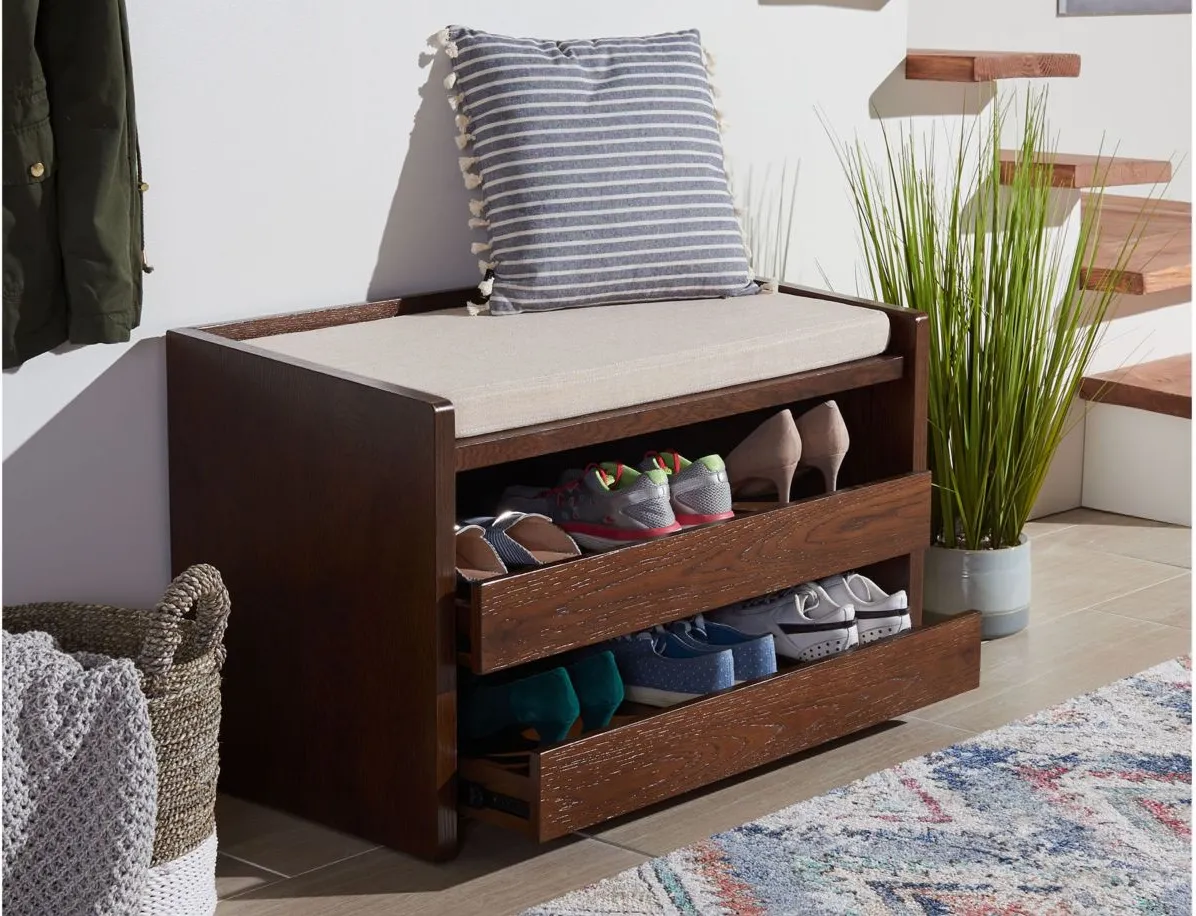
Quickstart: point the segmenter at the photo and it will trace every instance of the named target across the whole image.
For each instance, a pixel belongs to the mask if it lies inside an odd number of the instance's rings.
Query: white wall
[[[1179,200],[1192,200],[1192,16],[1184,15],[1056,17],[1057,0],[911,0],[909,38],[911,47],[986,47],[990,49],[1069,52],[1081,54],[1081,77],[1037,82],[1049,84],[1050,102],[1049,119],[1061,152],[1119,155],[1173,160],[1175,173],[1169,186],[1116,187],[1108,193],[1159,196]],[[1191,351],[1192,322],[1188,297],[1177,291],[1141,297],[1121,297],[1109,314],[1113,316],[1090,369],[1096,373]],[[1025,82],[1002,84],[1002,92],[1023,92]],[[1072,217],[1070,231],[1078,231],[1078,211]],[[1013,134],[1019,123],[1013,117],[1007,126]]]
[[[1180,160],[1190,152],[1192,123],[1191,40],[1191,15],[1056,17],[1057,0],[911,0],[908,33],[911,47],[1071,52],[1082,55],[1080,78],[1050,80],[1050,122],[1060,135],[1059,149],[1064,152],[1091,153],[1116,151],[1121,155]],[[1178,170],[1166,196],[1191,201],[1192,162],[1187,162]],[[1127,188],[1113,193],[1144,193],[1146,189]],[[1025,83],[1001,84],[1020,92]]]
[[[40,357],[3,379],[4,487],[4,602],[68,597],[133,603],[153,600],[168,576],[163,331],[173,327],[475,283],[477,277],[449,110],[440,84],[444,61],[421,70],[426,37],[450,21],[521,35],[576,37],[645,33],[697,26],[715,56],[732,163],[801,160],[794,280],[854,290],[854,227],[837,161],[815,113],[816,106],[843,137],[877,138],[870,102],[889,114],[957,114],[964,96],[957,85],[907,84],[899,77],[911,15],[918,45],[950,40],[960,45],[1053,46],[1065,33],[1050,15],[1030,15],[1035,3],[1049,13],[1054,0],[1016,0],[1027,11],[1013,17],[1011,0],[618,0],[583,5],[539,0],[356,0],[340,4],[311,0],[128,2],[147,182],[147,251],[157,271],[146,279],[145,321],[133,345],[88,348]],[[1188,83],[1174,75],[1189,53],[1175,22],[1156,19],[1130,24],[1141,36],[1151,106],[1166,106],[1182,140],[1162,136],[1140,149],[1136,121],[1149,119],[1142,103],[1106,105],[1077,83],[1065,97],[1119,136],[1125,107],[1124,151],[1166,155],[1187,148]],[[1123,25],[1103,26],[1101,46],[1085,47],[1085,76],[1126,60]]]
[[[872,129],[866,100],[905,54],[906,0],[849,0],[844,9],[815,2],[759,3],[754,0],[610,0],[598,3],[391,0],[157,3],[128,0],[145,168],[147,252],[157,271],[146,278],[145,318],[136,345],[96,347],[40,357],[4,378],[4,602],[80,597],[112,601],[151,601],[168,577],[163,332],[172,327],[477,283],[476,257],[469,254],[468,199],[456,164],[455,131],[444,96],[442,59],[430,70],[419,67],[427,37],[450,21],[520,35],[576,37],[648,33],[697,26],[713,52],[735,160],[801,159],[801,259],[794,278],[816,283],[815,257],[837,282],[850,286],[855,247],[837,164],[813,109],[819,105],[841,133]]]

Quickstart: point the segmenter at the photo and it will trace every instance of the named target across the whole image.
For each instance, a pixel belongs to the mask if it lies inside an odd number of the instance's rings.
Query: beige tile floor
[[[220,916],[385,916],[513,913],[682,846],[910,758],[940,748],[1189,651],[1191,632],[1190,530],[1086,510],[1076,510],[1033,522],[1033,623],[1023,634],[983,646],[981,688],[815,752],[798,756],[759,772],[542,847],[482,824],[464,823],[462,852],[455,861],[437,867],[268,809],[225,797],[218,806]]]

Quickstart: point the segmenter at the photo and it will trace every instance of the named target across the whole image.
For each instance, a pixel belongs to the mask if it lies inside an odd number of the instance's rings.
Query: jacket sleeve
[[[140,318],[141,276],[140,200],[136,131],[124,0],[43,0],[39,13],[36,44],[46,75],[57,166],[58,222],[69,317],[69,341],[76,343],[110,343],[127,341]]]

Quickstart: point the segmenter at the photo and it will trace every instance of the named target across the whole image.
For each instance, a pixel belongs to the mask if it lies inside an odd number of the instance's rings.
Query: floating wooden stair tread
[[[1135,408],[1151,412],[1190,419],[1192,415],[1191,404],[1191,354],[1185,354],[1083,378],[1080,394],[1082,399],[1101,403]]]
[[[1077,189],[1106,186],[1150,184],[1169,181],[1172,174],[1170,161],[1121,157],[1055,153],[1042,155],[1034,162],[1042,167],[1052,166],[1051,181],[1053,186]],[[1011,183],[1021,154],[1020,150],[1001,150],[1001,179],[1003,184]]]
[[[1082,269],[1081,284],[1085,289],[1099,290],[1110,287],[1121,294],[1139,295],[1189,287],[1191,283],[1191,204],[1187,202],[1104,195],[1097,224],[1096,249],[1092,267]],[[1126,240],[1139,231],[1141,236],[1133,252],[1121,270],[1117,269],[1117,262]],[[1085,210],[1096,205],[1097,197],[1085,194],[1081,200]]]
[[[982,82],[1012,78],[1079,77],[1081,60],[1079,54],[1061,53],[966,51],[917,49],[908,51],[905,64],[905,75],[907,80],[926,80],[960,82]]]

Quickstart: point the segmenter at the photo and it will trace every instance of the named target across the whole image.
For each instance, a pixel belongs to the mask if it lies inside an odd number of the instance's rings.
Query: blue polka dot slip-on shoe
[[[467,520],[466,525],[477,525],[484,529],[484,537],[508,567],[535,567],[557,562],[579,556],[582,551],[572,537],[554,524],[547,515],[509,511],[494,518],[485,517]]]
[[[836,654],[860,644],[854,606],[838,604],[815,583],[806,583],[772,594],[753,599],[711,613],[707,618],[751,635],[771,634],[774,638],[777,655],[796,661],[811,661]]]
[[[705,620],[701,614],[690,621],[678,621],[669,625],[668,630],[697,650],[711,652],[730,650],[733,658],[735,683],[741,683],[775,674],[777,670],[775,642],[771,634],[753,636],[742,632],[733,627]]]
[[[625,697],[630,702],[661,707],[668,706],[735,686],[734,657],[729,649],[714,652],[692,648],[672,633],[664,631],[621,637],[605,645],[613,653],[623,681]]]

